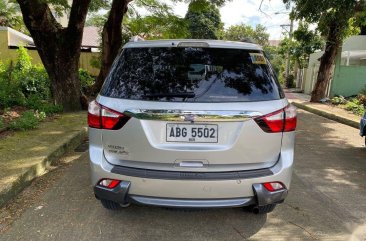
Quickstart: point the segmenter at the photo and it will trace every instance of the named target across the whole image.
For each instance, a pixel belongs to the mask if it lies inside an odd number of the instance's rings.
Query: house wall
[[[345,40],[343,45],[342,48],[345,51],[365,50],[366,48],[365,44],[366,40],[366,36],[362,35],[354,35],[356,36],[351,36]]]
[[[330,97],[337,95],[341,95],[346,97],[354,95],[357,95],[360,91],[362,89],[366,86],[366,66],[345,66],[337,65],[335,72],[334,78],[332,83],[330,93]]]
[[[330,97],[337,95],[341,95],[346,97],[359,94],[360,90],[366,87],[366,70],[365,59],[362,58],[366,49],[366,36],[352,36],[346,40],[341,51],[339,51],[336,62],[335,72],[330,91]],[[352,55],[356,54],[356,58],[349,60],[347,66],[345,59],[342,59],[341,56],[342,51],[351,51]],[[361,54],[361,56],[358,55]]]
[[[333,78],[331,79],[330,88],[328,88],[330,98],[336,95],[341,95],[346,96],[357,95],[362,88],[366,85],[366,56],[364,56],[366,51],[366,36],[351,36],[345,40],[342,46],[343,47],[339,49],[333,73],[332,71]],[[304,93],[311,94],[316,80],[319,67],[319,59],[324,52],[318,52],[310,55],[309,64],[305,80],[304,78],[303,89]],[[345,56],[347,53],[351,53],[351,58],[346,59]]]
[[[5,62],[9,60],[16,60],[17,56],[17,54],[16,49],[10,49],[8,46],[8,42],[12,41],[16,41],[15,37],[14,37],[6,30],[4,31],[0,31],[0,61]],[[40,64],[42,63],[37,51],[33,50],[29,50],[28,52],[29,54],[32,58],[32,63],[36,64]]]
[[[303,90],[305,94],[311,94],[312,91],[316,80],[320,62],[318,60],[323,54],[324,53],[322,50],[321,52],[317,52],[310,55],[308,67],[306,70],[306,72],[302,86],[302,90]]]
[[[9,60],[16,60],[17,56],[17,52],[16,49],[10,49],[8,46],[8,42],[10,42],[9,38],[12,38],[10,33],[9,35],[8,30],[4,30],[0,31],[0,61],[5,62]],[[95,68],[90,65],[90,60],[94,57],[98,57],[99,53],[87,52],[81,52],[81,54],[79,64],[80,68],[82,68],[86,70],[91,74],[95,76],[97,76],[99,72],[99,69]],[[32,58],[32,63],[37,64],[42,64],[42,62],[38,54],[37,50],[30,50],[29,48],[28,52],[29,54]]]

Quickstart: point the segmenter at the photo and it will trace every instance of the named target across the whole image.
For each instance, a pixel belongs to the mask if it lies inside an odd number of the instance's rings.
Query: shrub
[[[345,109],[354,113],[354,114],[362,116],[365,110],[364,106],[361,103],[357,98],[352,98],[354,99],[350,99],[350,101],[345,105]]]
[[[28,97],[26,106],[27,108],[42,112],[43,112],[48,115],[50,115],[62,112],[64,110],[63,109],[62,105],[55,105],[46,100],[43,100],[40,96],[36,94],[33,94]]]
[[[295,76],[291,74],[286,78],[286,84],[288,88],[295,88],[296,86],[295,80]]]
[[[17,58],[16,64],[15,65],[15,69],[18,71],[24,71],[24,72],[30,69],[32,66],[31,60],[32,60],[31,56],[28,53],[27,49],[21,46],[22,47],[19,47],[17,51],[16,51],[18,55]]]
[[[91,75],[85,70],[83,69],[79,69],[79,77],[82,89],[83,87],[87,87],[93,85],[95,81],[95,78]]]
[[[46,113],[41,111],[42,112],[36,111],[34,114],[37,118],[40,122],[41,121],[45,120],[47,116],[46,117]]]
[[[20,87],[20,83],[18,78],[14,78],[13,73],[15,68],[13,62],[9,61],[0,71],[0,87],[1,85],[0,92],[0,108],[3,108],[16,105],[23,105],[26,103],[26,99],[24,94],[22,92]]]
[[[63,106],[61,105],[56,105],[48,103],[44,103],[39,109],[38,107],[38,110],[47,114],[47,115],[51,115],[63,112]]]
[[[12,130],[20,130],[24,131],[25,130],[34,129],[38,127],[40,119],[34,112],[35,111],[28,110],[30,111],[25,111],[19,118],[9,124],[9,128]]]
[[[50,79],[49,81],[48,75],[44,67],[36,65],[37,66],[33,66],[22,76],[22,80],[20,81],[23,94],[26,96],[33,95],[31,94],[36,94],[42,98],[43,99],[47,100],[51,98],[50,83]]]
[[[3,118],[0,117],[0,129],[4,127],[4,123]]]
[[[5,64],[0,64],[0,108],[15,106],[24,106],[33,105],[34,98],[31,96],[37,95],[42,100],[48,101],[51,98],[50,83],[47,73],[42,65],[32,65],[30,56],[25,48],[21,47],[17,51],[18,55],[15,62],[9,61]]]
[[[330,100],[332,104],[336,105],[345,104],[347,103],[347,99],[346,101],[345,97],[341,96],[336,96],[334,97]]]
[[[50,99],[50,82],[47,74],[43,66],[36,65],[32,65],[31,60],[33,59],[29,55],[27,51],[24,47],[20,47],[17,51],[18,55],[12,74],[12,78],[17,80],[20,84],[21,89],[22,93],[26,96],[36,93],[44,99]]]

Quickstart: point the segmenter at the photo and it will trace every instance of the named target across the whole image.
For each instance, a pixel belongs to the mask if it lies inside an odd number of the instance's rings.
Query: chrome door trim
[[[231,122],[246,121],[253,118],[257,117],[262,116],[262,113],[255,111],[230,110],[210,111],[193,111],[171,110],[163,110],[132,109],[124,111],[125,115],[139,119],[146,120],[172,121],[178,121],[201,122]]]

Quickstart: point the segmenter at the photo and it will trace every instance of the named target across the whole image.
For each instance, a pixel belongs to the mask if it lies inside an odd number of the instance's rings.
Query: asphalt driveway
[[[303,111],[299,111],[299,124],[296,147],[295,168],[290,193],[284,204],[278,206],[275,211],[267,215],[257,215],[237,209],[229,209],[186,212],[149,207],[132,206],[119,212],[105,210],[94,197],[89,181],[88,153],[83,153],[80,158],[67,168],[52,184],[47,186],[38,199],[34,200],[12,224],[10,228],[0,234],[0,240],[150,240],[200,240],[305,240],[366,240],[366,149],[363,145],[363,141],[355,129]],[[33,192],[28,188],[27,192]]]

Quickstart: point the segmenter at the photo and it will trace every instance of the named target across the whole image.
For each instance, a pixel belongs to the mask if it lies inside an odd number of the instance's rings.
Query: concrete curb
[[[44,157],[42,161],[28,168],[15,180],[13,182],[10,187],[4,190],[0,194],[0,208],[4,206],[7,202],[19,194],[25,187],[29,186],[32,181],[37,177],[42,175],[46,169],[48,167],[55,161],[57,160],[68,151],[74,149],[79,145],[80,145],[87,135],[87,128],[85,127],[75,133],[75,134],[68,138],[60,145],[56,148],[48,155]]]
[[[360,125],[360,123],[356,121],[348,119],[344,117],[339,116],[332,113],[317,109],[297,102],[292,102],[293,105],[299,108],[318,115],[332,120],[349,126],[359,129]]]

